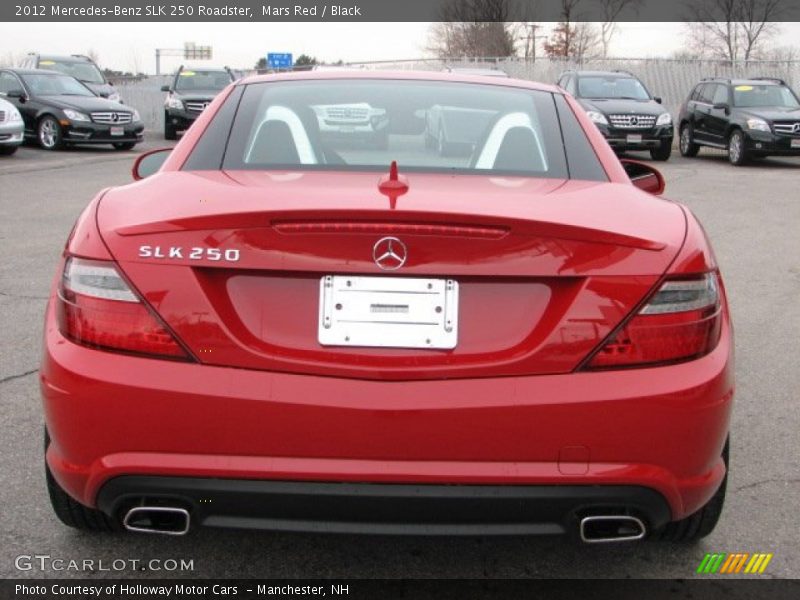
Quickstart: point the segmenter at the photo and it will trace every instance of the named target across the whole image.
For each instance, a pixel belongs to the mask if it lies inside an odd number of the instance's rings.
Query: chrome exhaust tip
[[[183,508],[159,506],[137,506],[129,510],[125,515],[123,521],[124,528],[129,531],[145,533],[153,533],[179,536],[187,534],[190,528],[190,513]]]
[[[635,541],[643,539],[646,534],[646,527],[642,520],[628,515],[600,515],[584,517],[580,522],[580,539],[586,543],[602,543]]]

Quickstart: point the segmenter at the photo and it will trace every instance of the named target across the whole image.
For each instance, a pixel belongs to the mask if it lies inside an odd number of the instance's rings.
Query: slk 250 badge
[[[187,248],[171,246],[167,247],[144,245],[139,247],[139,258],[178,259],[221,261],[234,262],[238,261],[240,257],[240,253],[239,249],[226,249],[195,247]]]

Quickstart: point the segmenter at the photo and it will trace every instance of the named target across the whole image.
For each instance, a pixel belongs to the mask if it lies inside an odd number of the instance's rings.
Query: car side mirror
[[[663,176],[658,169],[646,163],[629,159],[621,159],[621,162],[633,185],[638,188],[648,193],[655,195],[661,195],[665,189],[665,181]]]
[[[662,104],[663,100],[662,97],[654,96],[653,99],[656,103],[661,104]]]
[[[168,85],[164,85],[161,87],[161,91],[164,92],[170,92],[170,86]]]
[[[19,89],[12,89],[5,94],[9,98],[18,99],[22,103],[27,102],[27,96],[23,90]]]
[[[132,177],[137,181],[150,176],[157,172],[165,162],[173,148],[163,148],[149,151],[139,156],[134,163],[132,170]]]

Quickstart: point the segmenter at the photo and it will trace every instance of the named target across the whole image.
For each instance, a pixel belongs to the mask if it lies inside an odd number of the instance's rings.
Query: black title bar
[[[43,1],[1,0],[0,5],[0,21],[13,22],[202,22],[395,22],[496,21],[556,22],[565,20],[563,0],[512,0],[485,2],[469,0],[300,0],[177,0],[171,3],[151,0],[67,0]],[[688,2],[661,0],[642,0],[628,4],[613,20],[620,22],[649,21],[737,21],[736,14],[724,14],[725,3],[714,0],[695,0]],[[568,16],[571,22],[587,21],[600,22],[608,20],[603,11],[603,3],[598,0],[580,0]],[[778,0],[777,6],[763,21],[800,21],[800,3],[795,0]]]

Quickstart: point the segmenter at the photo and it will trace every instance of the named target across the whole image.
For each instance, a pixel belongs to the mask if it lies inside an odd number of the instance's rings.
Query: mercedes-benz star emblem
[[[373,248],[373,258],[377,266],[384,270],[395,270],[400,268],[406,263],[407,257],[407,248],[405,244],[396,237],[384,237],[377,241]]]
[[[800,133],[800,122],[793,124],[792,132],[795,133]]]
[[[630,119],[630,121],[631,125],[636,126],[639,124],[639,120],[638,117],[634,116],[633,115]]]
[[[119,116],[117,113],[113,113],[112,112],[111,117],[112,122],[118,122],[119,120]]]

